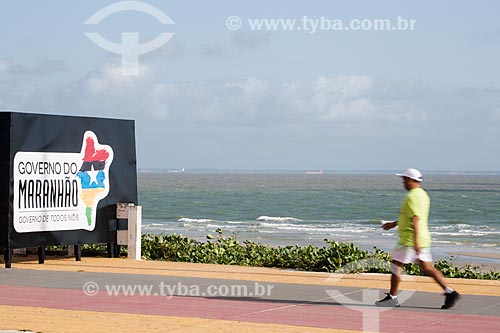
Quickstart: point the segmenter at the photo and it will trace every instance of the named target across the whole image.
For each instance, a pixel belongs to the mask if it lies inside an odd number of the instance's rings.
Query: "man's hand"
[[[385,223],[381,226],[383,230],[389,230],[397,226],[397,221],[393,221],[395,222],[389,222]]]

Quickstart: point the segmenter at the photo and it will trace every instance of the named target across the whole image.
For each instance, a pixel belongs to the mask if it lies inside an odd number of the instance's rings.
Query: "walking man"
[[[392,254],[391,275],[391,286],[390,291],[385,298],[375,303],[376,306],[385,307],[399,307],[400,305],[397,298],[399,285],[401,278],[402,268],[403,264],[412,263],[416,262],[420,267],[425,275],[432,277],[443,289],[445,293],[445,301],[441,308],[446,309],[453,307],[456,302],[460,297],[458,293],[448,286],[443,276],[434,266],[430,249],[431,243],[430,233],[428,227],[428,219],[430,207],[430,199],[426,191],[421,188],[422,174],[417,169],[408,169],[403,174],[396,174],[402,178],[404,186],[408,193],[401,206],[399,218],[397,221],[385,223],[381,227],[386,230],[399,226],[399,242]]]

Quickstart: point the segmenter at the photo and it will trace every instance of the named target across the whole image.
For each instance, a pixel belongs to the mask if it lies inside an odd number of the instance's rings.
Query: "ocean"
[[[397,230],[381,231],[381,220],[397,220],[400,205],[406,193],[400,178],[391,174],[380,175],[342,174],[314,174],[210,173],[138,173],[139,204],[143,206],[143,233],[176,233],[203,241],[208,234],[216,235],[215,230],[222,229],[225,236],[235,235],[241,241],[250,240],[276,246],[297,245],[326,245],[324,239],[353,243],[368,251],[376,247],[389,252],[397,242]],[[500,176],[473,175],[433,175],[425,178],[423,185],[431,197],[431,213],[429,224],[433,240],[433,252],[442,257],[459,252],[500,253]]]

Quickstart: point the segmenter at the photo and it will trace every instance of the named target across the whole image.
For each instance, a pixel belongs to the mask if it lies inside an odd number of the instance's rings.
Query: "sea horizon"
[[[274,169],[268,169],[264,168],[260,169],[216,168],[194,168],[190,169],[186,168],[138,168],[137,171],[139,174],[150,173],[182,173],[205,174],[290,174],[304,174],[304,173],[313,175],[322,172],[319,174],[346,175],[389,175],[404,171],[401,169],[361,169],[357,170],[349,169]],[[425,176],[444,175],[457,176],[455,175],[472,176],[500,176],[500,170],[433,170],[419,169]]]

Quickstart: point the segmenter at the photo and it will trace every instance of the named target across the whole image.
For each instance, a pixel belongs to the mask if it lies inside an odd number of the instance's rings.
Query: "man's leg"
[[[402,268],[403,264],[402,263],[395,260],[393,260],[391,264],[391,284],[390,295],[395,296],[397,296],[398,292],[399,285],[401,280]]]
[[[446,281],[441,272],[437,270],[434,266],[432,262],[426,262],[418,260],[418,263],[422,270],[424,274],[431,277],[442,287],[445,292],[445,301],[444,305],[442,305],[441,309],[448,309],[454,306],[456,302],[460,299],[460,294],[455,291],[448,286]]]
[[[434,266],[432,262],[426,262],[419,260],[417,261],[424,274],[431,277],[445,290],[448,286],[445,279],[444,278],[440,271],[437,270]]]
[[[386,297],[379,301],[375,302],[375,305],[381,307],[399,307],[400,305],[397,296],[399,284],[401,279],[402,267],[403,264],[397,261],[393,260],[391,264],[391,286],[390,293],[386,295]]]

